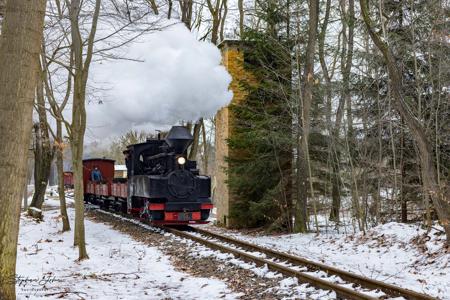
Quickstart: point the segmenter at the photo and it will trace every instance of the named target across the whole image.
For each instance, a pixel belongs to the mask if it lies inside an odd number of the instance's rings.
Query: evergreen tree
[[[285,22],[280,5],[270,1],[264,4],[262,16],[267,23],[267,27],[262,31],[247,29],[244,36],[247,47],[244,53],[245,67],[254,77],[256,85],[241,83],[248,95],[245,100],[239,103],[233,103],[230,107],[231,112],[234,116],[233,133],[228,141],[230,149],[229,166],[229,185],[236,201],[231,204],[230,215],[236,226],[252,227],[265,226],[272,224],[276,227],[291,230],[292,203],[291,196],[292,124],[290,100],[290,94],[291,62],[289,42],[280,32],[280,24]]]

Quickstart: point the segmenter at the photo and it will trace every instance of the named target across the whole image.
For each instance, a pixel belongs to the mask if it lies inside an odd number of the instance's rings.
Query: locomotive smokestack
[[[192,142],[193,141],[193,137],[187,128],[186,128],[182,126],[173,126],[170,130],[165,139],[166,143],[172,148],[173,148],[176,154],[183,154]]]

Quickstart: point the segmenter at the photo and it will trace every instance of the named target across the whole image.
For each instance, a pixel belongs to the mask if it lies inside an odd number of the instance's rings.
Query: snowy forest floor
[[[61,221],[58,210],[49,210],[44,212],[44,222],[38,223],[22,215],[19,237],[17,275],[16,284],[18,299],[36,299],[40,298],[51,299],[185,299],[201,299],[235,298],[232,294],[225,298],[231,292],[224,283],[218,280],[191,276],[185,273],[175,270],[168,257],[155,247],[150,247],[114,230],[110,226],[86,220],[86,236],[88,252],[90,259],[80,262],[76,261],[78,254],[77,249],[73,247],[73,232],[60,233]],[[70,207],[69,212],[72,221],[74,216],[74,211]]]
[[[18,299],[234,299],[333,299],[336,295],[299,284],[296,280],[241,261],[229,255],[210,250],[191,241],[180,239],[172,235],[149,231],[146,225],[141,226],[97,212],[88,212],[85,224],[89,260],[77,262],[77,249],[73,247],[73,232],[61,233],[61,224],[56,197],[48,197],[45,203],[44,221],[39,223],[25,216],[21,217],[18,252],[17,277],[16,283]],[[413,224],[388,223],[369,230],[366,234],[320,234],[264,235],[246,234],[209,225],[204,227],[246,240],[335,266],[362,275],[391,283],[444,299],[450,299],[450,251],[444,247],[444,237],[438,227],[428,232]],[[69,207],[70,218],[73,222],[74,211]]]
[[[228,230],[211,225],[204,225],[205,229],[211,230],[269,248],[275,249],[329,265],[377,280],[390,283],[442,299],[450,299],[450,249],[445,246],[445,235],[442,227],[436,225],[428,232],[418,224],[407,224],[392,222],[377,226],[369,230],[364,234],[360,233],[350,234],[339,234],[335,232],[326,234],[322,233],[318,235],[314,233],[306,234],[261,235],[258,233],[244,234],[236,230]]]

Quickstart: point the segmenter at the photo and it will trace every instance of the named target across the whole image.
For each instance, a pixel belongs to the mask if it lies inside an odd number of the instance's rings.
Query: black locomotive
[[[186,128],[181,126],[173,126],[164,139],[159,138],[149,139],[145,142],[128,146],[124,152],[127,171],[127,179],[114,179],[114,161],[103,159],[94,159],[84,160],[85,197],[87,201],[99,204],[104,207],[119,211],[160,224],[182,224],[205,223],[213,206],[211,200],[211,184],[210,177],[200,175],[197,166],[196,161],[188,160],[187,155],[187,149],[194,139]],[[101,172],[101,180],[90,175],[97,169]]]

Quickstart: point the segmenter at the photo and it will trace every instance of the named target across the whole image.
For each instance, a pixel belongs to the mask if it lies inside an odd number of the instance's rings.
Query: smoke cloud
[[[92,65],[92,86],[102,86],[101,90],[96,92],[96,99],[87,105],[88,121],[87,139],[99,139],[121,134],[132,128],[151,130],[159,128],[164,129],[181,121],[196,120],[200,118],[213,116],[217,110],[229,103],[232,97],[232,92],[227,90],[232,78],[221,64],[221,55],[217,47],[208,42],[199,42],[193,34],[180,24],[170,26],[164,30],[144,37],[140,41],[129,46],[126,57],[136,59],[140,61],[120,60],[110,60]],[[98,104],[100,99],[103,104]]]

